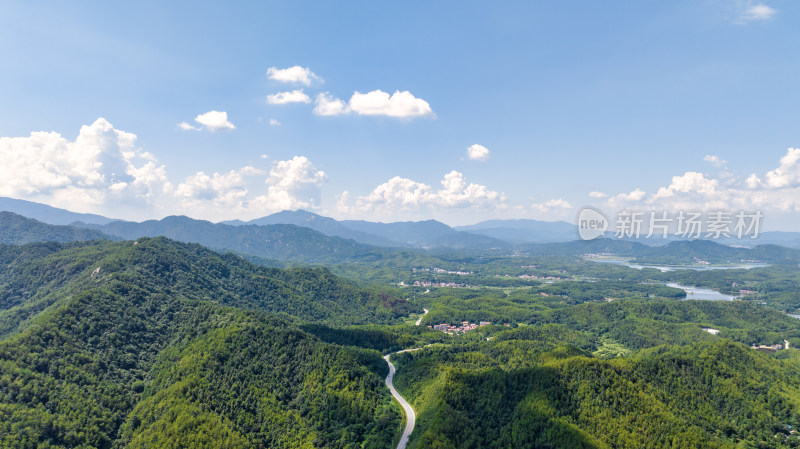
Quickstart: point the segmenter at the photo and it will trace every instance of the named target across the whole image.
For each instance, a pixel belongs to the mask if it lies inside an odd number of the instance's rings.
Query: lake
[[[685,299],[690,300],[719,300],[730,301],[736,298],[735,296],[724,294],[712,289],[681,285],[676,283],[665,283],[666,286],[677,288],[684,290],[687,294]]]
[[[630,268],[639,269],[648,268],[657,269],[663,272],[688,269],[689,270],[703,271],[733,269],[750,269],[770,266],[769,264],[759,263],[745,263],[733,265],[719,266],[695,265],[679,266],[657,265],[647,265],[631,263],[629,259],[603,258],[587,258],[588,261],[603,263],[609,263],[626,266]]]

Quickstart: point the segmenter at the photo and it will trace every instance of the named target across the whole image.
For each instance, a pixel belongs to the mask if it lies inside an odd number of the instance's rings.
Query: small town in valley
[[[430,325],[427,327],[446,333],[450,334],[454,334],[465,333],[483,326],[491,325],[491,322],[487,321],[481,321],[478,323],[471,323],[468,321],[464,321],[459,325],[452,325],[445,323],[438,324],[434,325]],[[510,323],[503,323],[504,326],[510,327]]]

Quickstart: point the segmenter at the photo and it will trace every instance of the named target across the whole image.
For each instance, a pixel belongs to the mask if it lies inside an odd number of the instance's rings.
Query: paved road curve
[[[428,309],[423,309],[424,311],[424,313],[415,323],[416,326],[420,326],[421,322],[424,317],[429,311]]]
[[[419,350],[420,348],[416,348],[412,349],[408,349],[389,354],[384,357],[389,367],[389,373],[386,378],[385,382],[392,395],[401,405],[405,412],[406,418],[406,425],[402,436],[396,449],[405,449],[409,438],[414,429],[415,423],[415,412],[411,406],[397,391],[393,385],[393,380],[396,370],[394,366],[390,361],[390,357],[394,354]]]

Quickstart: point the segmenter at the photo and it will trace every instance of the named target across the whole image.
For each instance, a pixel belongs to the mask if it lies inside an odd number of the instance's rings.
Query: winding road
[[[429,311],[428,309],[423,309],[424,311],[423,315],[418,319],[415,323],[416,326],[420,326],[421,322],[424,317]]]
[[[415,348],[411,349],[406,349],[389,354],[384,357],[389,367],[389,373],[386,378],[385,382],[393,397],[401,404],[406,416],[406,426],[396,449],[405,449],[409,438],[414,429],[415,423],[415,412],[411,406],[397,391],[393,385],[393,380],[396,370],[394,366],[390,361],[390,357],[395,354],[414,351],[421,349],[422,348]]]

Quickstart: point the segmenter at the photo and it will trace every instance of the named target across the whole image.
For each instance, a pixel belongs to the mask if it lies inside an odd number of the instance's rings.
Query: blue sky
[[[0,195],[129,219],[157,218],[176,213],[214,220],[258,217],[286,208],[306,208],[332,217],[386,220],[436,218],[455,225],[495,218],[573,219],[579,207],[591,204],[611,213],[622,208],[763,210],[771,229],[792,229],[800,210],[800,149],[799,67],[800,63],[800,5],[787,0],[758,2],[716,0],[685,2],[358,2],[254,2],[250,3],[156,2],[0,3],[0,137]],[[273,104],[290,97],[302,102]],[[467,148],[481,148],[471,160]]]

